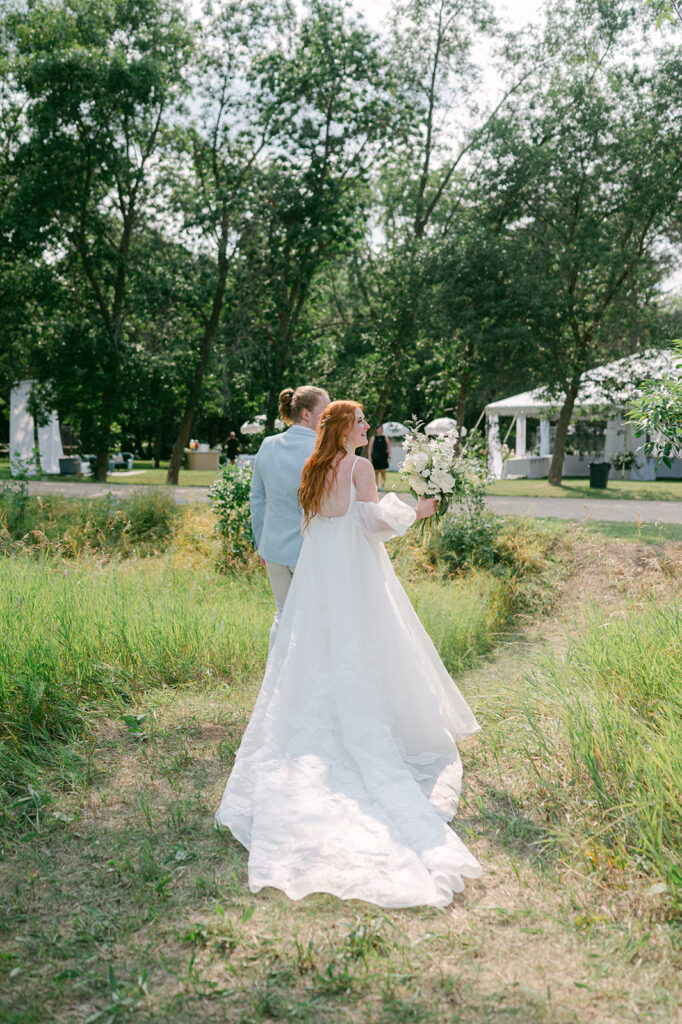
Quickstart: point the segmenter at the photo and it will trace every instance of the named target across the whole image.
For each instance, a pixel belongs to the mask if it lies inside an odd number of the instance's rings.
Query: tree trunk
[[[566,392],[566,397],[559,414],[548,478],[548,483],[552,486],[560,486],[562,481],[563,467],[567,434],[579,386],[579,380],[572,382]]]
[[[171,454],[166,482],[170,485],[177,485],[184,451],[189,441],[192,425],[201,396],[204,375],[210,359],[214,340],[217,334],[220,316],[225,293],[228,267],[227,250],[227,215],[224,213],[218,258],[218,277],[213,296],[211,314],[202,336],[198,358],[194,371],[193,382],[185,404],[179,430]]]
[[[462,446],[461,433],[464,423],[470,376],[470,372],[468,368],[463,371],[461,379],[457,403],[457,409],[456,414],[458,431],[460,435],[458,440],[456,450],[458,454],[461,450]],[[469,357],[471,353],[466,353]]]
[[[95,478],[99,482],[106,482],[108,471],[109,453],[106,448],[97,449],[97,457]]]
[[[160,465],[163,441],[163,421],[159,420],[157,427],[153,447],[150,443],[150,450],[152,453],[153,464],[154,468],[159,468]]]
[[[189,441],[196,408],[200,396],[201,382],[203,378],[203,367],[199,377],[199,387],[193,387],[185,407],[179,429],[171,453],[166,482],[170,485],[178,485],[179,473],[184,455],[184,451]]]

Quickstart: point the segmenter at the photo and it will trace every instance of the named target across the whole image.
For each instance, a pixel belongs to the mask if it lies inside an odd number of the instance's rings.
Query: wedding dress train
[[[447,906],[466,878],[478,878],[482,867],[448,824],[457,807],[463,773],[456,743],[479,728],[476,719],[447,672],[397,578],[382,542],[406,531],[416,514],[391,493],[378,504],[357,501],[352,482],[346,515],[329,518],[316,516],[309,525],[250,723],[238,751],[216,818],[249,850],[248,875],[252,892],[272,885],[296,900],[316,891],[363,900],[389,909],[420,905]]]

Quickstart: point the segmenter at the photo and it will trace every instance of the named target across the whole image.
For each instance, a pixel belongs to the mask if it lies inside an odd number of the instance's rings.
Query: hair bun
[[[292,401],[295,393],[293,388],[289,387],[282,390],[279,396],[279,414],[281,419],[289,426],[292,422],[292,415],[291,411]]]

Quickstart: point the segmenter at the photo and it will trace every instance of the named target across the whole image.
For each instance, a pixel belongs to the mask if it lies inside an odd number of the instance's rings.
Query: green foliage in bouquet
[[[218,529],[222,539],[224,560],[227,569],[237,564],[245,566],[254,559],[254,543],[251,525],[250,510],[250,497],[252,470],[248,465],[228,464],[224,468],[220,477],[210,488],[208,496],[218,520]]]

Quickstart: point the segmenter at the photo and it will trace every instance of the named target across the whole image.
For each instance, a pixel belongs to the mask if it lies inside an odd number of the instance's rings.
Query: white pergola
[[[524,470],[523,475],[540,477],[547,475],[551,453],[550,434],[550,421],[557,416],[564,399],[564,394],[551,395],[544,387],[490,403],[485,408],[488,442],[488,465],[491,476],[498,478],[504,475],[499,426],[499,417],[512,417],[512,425],[516,424],[516,459],[507,459],[507,465],[512,472]],[[623,415],[639,392],[639,387],[644,380],[660,378],[664,375],[679,376],[679,355],[672,349],[660,350],[648,350],[593,369],[583,374],[574,409],[589,414],[603,413],[608,422],[605,438],[605,456],[622,448],[617,441],[618,432],[622,433]],[[538,456],[529,456],[527,452],[526,427],[528,417],[540,420],[540,450]],[[643,442],[634,439],[632,428],[625,440],[629,451],[638,452]],[[571,476],[573,467],[564,463],[564,473]]]

